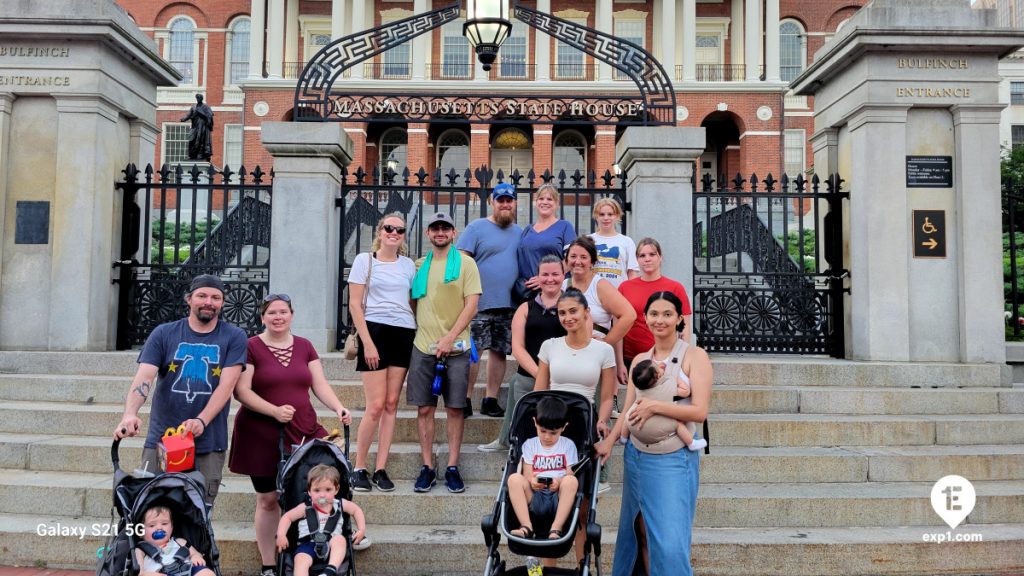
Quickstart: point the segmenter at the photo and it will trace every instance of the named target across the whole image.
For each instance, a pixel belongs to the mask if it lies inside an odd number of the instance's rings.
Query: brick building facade
[[[705,126],[708,146],[701,161],[703,173],[736,175],[794,173],[811,170],[812,101],[787,94],[786,88],[828,38],[866,1],[716,0],[523,0],[523,5],[640,43],[662,63],[676,91],[678,126]],[[443,6],[428,0],[197,0],[166,2],[118,0],[139,26],[157,40],[162,55],[186,76],[177,88],[160,89],[157,120],[161,129],[154,164],[183,162],[188,127],[180,121],[199,92],[216,113],[213,164],[269,168],[273,161],[260,144],[260,123],[292,119],[296,80],[308,58],[333,39]],[[351,69],[333,85],[336,92],[395,93],[577,95],[636,94],[635,86],[616,70],[517,21],[491,73],[483,72],[463,35],[461,18]],[[445,173],[488,165],[495,170],[594,170],[599,173],[613,168],[617,126],[547,123],[490,124],[469,118],[434,124],[393,118],[386,122],[347,122],[343,127],[353,142],[353,167],[440,170]]]

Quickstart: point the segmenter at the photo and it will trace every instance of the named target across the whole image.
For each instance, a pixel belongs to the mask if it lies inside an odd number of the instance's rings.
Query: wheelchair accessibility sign
[[[945,210],[913,210],[913,258],[946,258],[946,235]]]

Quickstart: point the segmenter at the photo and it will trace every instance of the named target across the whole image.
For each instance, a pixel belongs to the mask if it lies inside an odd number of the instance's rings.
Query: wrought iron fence
[[[227,286],[222,317],[254,335],[261,327],[257,306],[269,288],[271,185],[272,174],[266,174],[258,167],[248,173],[243,166],[236,174],[228,167],[218,170],[211,166],[163,166],[158,172],[148,165],[141,173],[133,163],[124,168],[124,180],[115,185],[123,193],[120,258],[113,266],[119,270],[119,293],[117,349],[125,349],[143,344],[150,332],[159,324],[184,317],[188,310],[183,298],[192,277],[198,274],[213,274],[221,277]]]
[[[761,184],[756,175],[751,176],[749,190],[744,189],[745,180],[738,174],[730,184],[716,189],[710,175],[705,175],[700,191],[694,194],[694,331],[701,345],[712,352],[828,354],[839,357],[843,355],[843,307],[844,279],[849,275],[842,267],[842,209],[848,194],[840,190],[841,179],[830,176],[823,191],[816,175],[809,183],[801,175],[791,182],[785,175],[779,182],[770,175]]]
[[[614,197],[626,210],[624,175],[616,176],[608,169],[599,177],[591,170],[586,175],[577,170],[573,174],[545,172],[539,176],[532,170],[525,175],[515,171],[508,175],[484,167],[459,173],[453,170],[443,175],[438,169],[431,173],[422,168],[413,174],[406,167],[400,175],[389,169],[383,173],[376,167],[369,174],[360,167],[353,172],[344,169],[341,193],[335,204],[341,209],[339,245],[339,266],[342,276],[338,297],[338,348],[342,346],[344,338],[351,328],[348,312],[348,272],[356,255],[370,250],[378,220],[388,213],[397,212],[405,215],[410,256],[415,259],[425,254],[429,247],[425,240],[425,220],[436,211],[449,211],[460,230],[471,221],[488,215],[488,196],[494,185],[507,181],[517,187],[517,222],[522,226],[534,221],[533,195],[541,184],[552,183],[560,190],[559,217],[573,223],[578,234],[587,234],[596,230],[596,224],[592,218],[592,205],[600,197]],[[623,233],[627,232],[623,221]]]
[[[1002,238],[1004,285],[1004,306],[1007,323],[1005,334],[1008,340],[1022,340],[1024,317],[1021,308],[1024,301],[1023,289],[1018,274],[1024,271],[1024,261],[1020,261],[1024,247],[1024,188],[1008,180],[1003,187],[1002,196],[1003,230]]]

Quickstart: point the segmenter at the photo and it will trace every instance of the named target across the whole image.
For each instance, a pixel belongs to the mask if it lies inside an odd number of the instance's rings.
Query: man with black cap
[[[224,303],[225,284],[218,276],[200,275],[193,279],[185,299],[189,309],[188,317],[157,326],[147,339],[138,359],[139,366],[126,397],[124,415],[114,431],[114,439],[137,435],[141,429],[140,409],[152,394],[153,400],[149,425],[142,456],[142,468],[152,473],[158,473],[157,447],[165,430],[181,427],[195,436],[196,466],[205,477],[208,498],[212,505],[218,491],[228,442],[227,423],[230,400],[236,383],[246,361],[247,337],[241,329],[218,319]]]
[[[427,236],[431,244],[431,251],[417,262],[417,272],[412,282],[411,296],[417,302],[416,311],[417,330],[407,375],[407,403],[417,407],[417,421],[423,465],[414,486],[415,492],[427,492],[436,484],[437,472],[433,457],[433,445],[435,434],[435,415],[438,396],[443,397],[447,416],[448,460],[444,478],[447,489],[454,493],[465,492],[465,485],[458,468],[458,459],[463,438],[464,422],[463,409],[466,404],[471,347],[469,325],[476,312],[481,289],[479,272],[473,259],[452,246],[456,234],[454,221],[448,213],[439,212],[427,218]],[[432,386],[437,379],[439,387]]]

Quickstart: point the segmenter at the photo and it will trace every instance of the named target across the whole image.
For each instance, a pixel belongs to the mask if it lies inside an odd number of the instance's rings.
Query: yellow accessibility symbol
[[[926,234],[931,234],[938,231],[938,228],[933,225],[928,217],[925,217],[922,226],[922,231]]]

